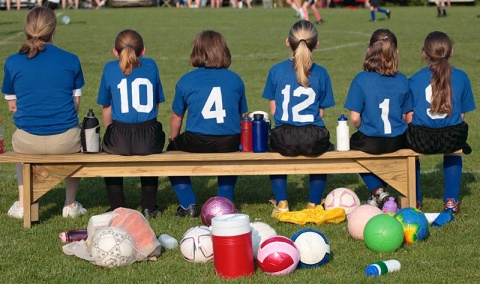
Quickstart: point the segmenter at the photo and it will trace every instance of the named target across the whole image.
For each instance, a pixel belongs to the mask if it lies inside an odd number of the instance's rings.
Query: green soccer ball
[[[386,214],[380,214],[373,217],[369,220],[365,226],[364,231],[364,239],[366,244],[368,248],[376,252],[392,252],[397,250],[402,245],[404,237],[404,233],[402,224],[395,218]]]

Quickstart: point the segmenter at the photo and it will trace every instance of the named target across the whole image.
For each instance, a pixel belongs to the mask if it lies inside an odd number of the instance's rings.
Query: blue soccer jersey
[[[200,135],[232,135],[239,134],[241,130],[241,115],[248,111],[244,84],[241,78],[235,73],[225,68],[219,69],[213,69],[200,67],[181,77],[176,86],[175,91],[175,95],[172,107],[173,112],[180,115],[187,113],[185,130]]]
[[[356,75],[351,84],[344,107],[352,111],[358,112],[361,117],[361,124],[358,130],[366,136],[375,137],[396,137],[403,134],[408,128],[403,115],[412,110],[411,96],[407,77],[403,74],[399,73],[394,76],[383,76],[376,72],[362,71]]]
[[[316,64],[313,64],[310,73],[309,79],[310,86],[306,88],[300,85],[294,70],[291,60],[288,59],[275,65],[270,69],[262,97],[269,100],[274,100],[276,108],[274,116],[275,126],[277,127],[285,124],[295,126],[303,126],[308,125],[325,126],[324,122],[320,116],[319,110],[328,108],[335,105],[331,83],[329,75],[326,69]]]
[[[413,104],[413,113],[412,124],[414,125],[432,128],[440,128],[460,124],[463,120],[462,115],[476,108],[470,81],[467,75],[464,71],[452,67],[451,79],[452,95],[452,115],[442,114],[434,114],[430,113],[430,104],[432,96],[432,91],[430,81],[432,73],[428,67],[424,67],[412,76],[409,80]]]
[[[113,120],[119,122],[126,124],[140,123],[157,118],[158,110],[158,104],[165,101],[163,90],[160,80],[160,76],[158,68],[155,62],[151,58],[139,58],[141,65],[133,69],[130,75],[124,75],[120,69],[118,60],[112,61],[106,64],[104,68],[98,95],[97,103],[104,106],[111,106]]]
[[[2,90],[8,100],[16,99],[16,105],[17,109],[13,116],[16,127],[34,135],[53,135],[62,133],[79,124],[78,116],[72,95],[81,95],[81,92],[74,92],[81,89],[85,84],[80,62],[77,56],[50,44],[46,44],[45,49],[29,60],[26,54],[17,53],[8,57],[5,63]]]

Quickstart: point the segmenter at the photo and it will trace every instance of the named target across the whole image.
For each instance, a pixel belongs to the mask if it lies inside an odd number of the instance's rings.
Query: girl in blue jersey
[[[77,56],[54,46],[52,42],[56,27],[56,15],[50,8],[38,7],[31,10],[27,15],[24,26],[24,31],[27,38],[18,53],[9,56],[5,63],[2,90],[8,103],[9,110],[13,113],[13,120],[17,128],[12,137],[12,144],[14,152],[29,154],[65,154],[79,152],[81,148],[78,110],[82,93],[81,89],[85,84],[80,62]],[[63,217],[75,217],[86,213],[86,209],[79,203],[75,199],[80,180],[79,178],[66,178],[66,192],[65,203],[62,213]],[[23,218],[23,178],[22,164],[16,164],[19,198],[8,211],[8,215],[15,218]]]
[[[270,149],[285,156],[318,156],[334,147],[329,140],[330,136],[322,119],[325,108],[334,106],[333,92],[329,75],[325,68],[314,63],[313,59],[312,50],[318,48],[318,31],[310,21],[300,20],[291,27],[287,40],[285,45],[291,49],[291,58],[277,64],[270,69],[262,97],[270,101],[270,109],[275,121],[275,128],[271,130],[270,143]],[[272,175],[270,178],[275,199],[275,206],[272,215],[278,212],[289,212],[287,197],[287,175]],[[314,208],[320,204],[327,178],[326,174],[310,174],[310,192],[308,208]]]
[[[181,77],[176,84],[170,124],[171,130],[170,143],[167,150],[177,150],[189,152],[206,153],[234,152],[239,150],[241,126],[241,116],[248,111],[244,83],[238,75],[228,69],[231,63],[231,57],[229,49],[223,36],[218,32],[207,30],[198,34],[193,43],[193,48],[190,58],[190,64],[197,68]],[[181,203],[174,215],[181,217],[185,216],[194,217],[198,216],[196,199],[191,184],[191,177],[170,177],[170,181]],[[236,176],[218,176],[218,195],[233,201],[234,188],[237,178]],[[185,114],[187,112],[185,131],[181,135],[180,132]]]
[[[344,107],[351,110],[350,119],[358,131],[351,136],[350,142],[352,150],[359,150],[373,154],[391,153],[405,147],[405,132],[408,126],[405,120],[405,114],[412,110],[408,81],[407,77],[398,71],[398,53],[396,36],[390,31],[386,29],[377,29],[371,37],[363,65],[363,71],[357,74],[351,84]],[[372,194],[369,203],[381,207],[390,195],[385,191],[386,183],[373,174],[360,174]]]
[[[443,165],[444,169],[444,209],[456,213],[460,211],[459,195],[462,172],[462,155],[452,153],[458,150],[462,149],[465,154],[469,154],[471,149],[466,142],[468,134],[468,125],[464,121],[465,113],[472,111],[476,108],[469,78],[465,72],[449,65],[448,59],[453,55],[452,42],[446,33],[436,31],[429,34],[425,39],[422,54],[429,66],[423,68],[413,75],[409,80],[413,103],[413,111],[406,116],[409,123],[409,128],[407,132],[407,145],[416,152],[429,154],[444,153]],[[420,163],[417,158],[416,167],[417,197],[421,194],[420,185]]]
[[[142,57],[145,53],[145,48],[142,38],[135,30],[124,30],[118,34],[113,50],[113,54],[120,59],[109,62],[105,65],[98,94],[97,103],[103,106],[103,117],[106,130],[103,140],[103,150],[108,153],[122,155],[146,155],[162,152],[165,142],[165,134],[162,129],[162,124],[157,121],[158,105],[165,101],[163,90],[160,80],[158,67],[152,59]],[[142,196],[141,203],[142,213],[147,217],[155,218],[158,213],[156,198],[158,186],[158,177],[141,177],[141,184]],[[123,177],[106,177],[105,179],[109,203],[111,211],[119,207],[126,207],[125,198],[123,192]]]

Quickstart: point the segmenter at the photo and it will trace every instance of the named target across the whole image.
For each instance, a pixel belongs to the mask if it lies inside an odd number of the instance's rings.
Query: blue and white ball
[[[297,248],[300,254],[300,260],[298,266],[300,268],[312,268],[321,266],[328,262],[330,255],[330,246],[328,240],[325,235],[321,232],[315,229],[307,228],[308,229],[303,229],[297,232],[292,236],[292,240]]]

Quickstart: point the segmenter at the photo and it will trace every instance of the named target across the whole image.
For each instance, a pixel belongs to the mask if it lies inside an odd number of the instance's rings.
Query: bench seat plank
[[[415,158],[421,155],[409,149],[403,149],[396,152],[379,155],[373,155],[358,151],[350,151],[342,152],[334,151],[328,152],[318,157],[284,157],[277,153],[244,153],[240,152],[228,153],[190,153],[178,151],[167,152],[144,156],[129,156],[111,155],[106,153],[90,154],[79,153],[60,155],[32,155],[9,152],[0,155],[0,163],[23,163],[24,175],[24,227],[31,227],[31,216],[37,216],[38,212],[30,212],[34,210],[38,210],[38,206],[32,206],[37,200],[67,177],[85,177],[174,176],[207,176],[230,175],[308,174],[374,173],[407,198],[409,206],[415,206]]]

